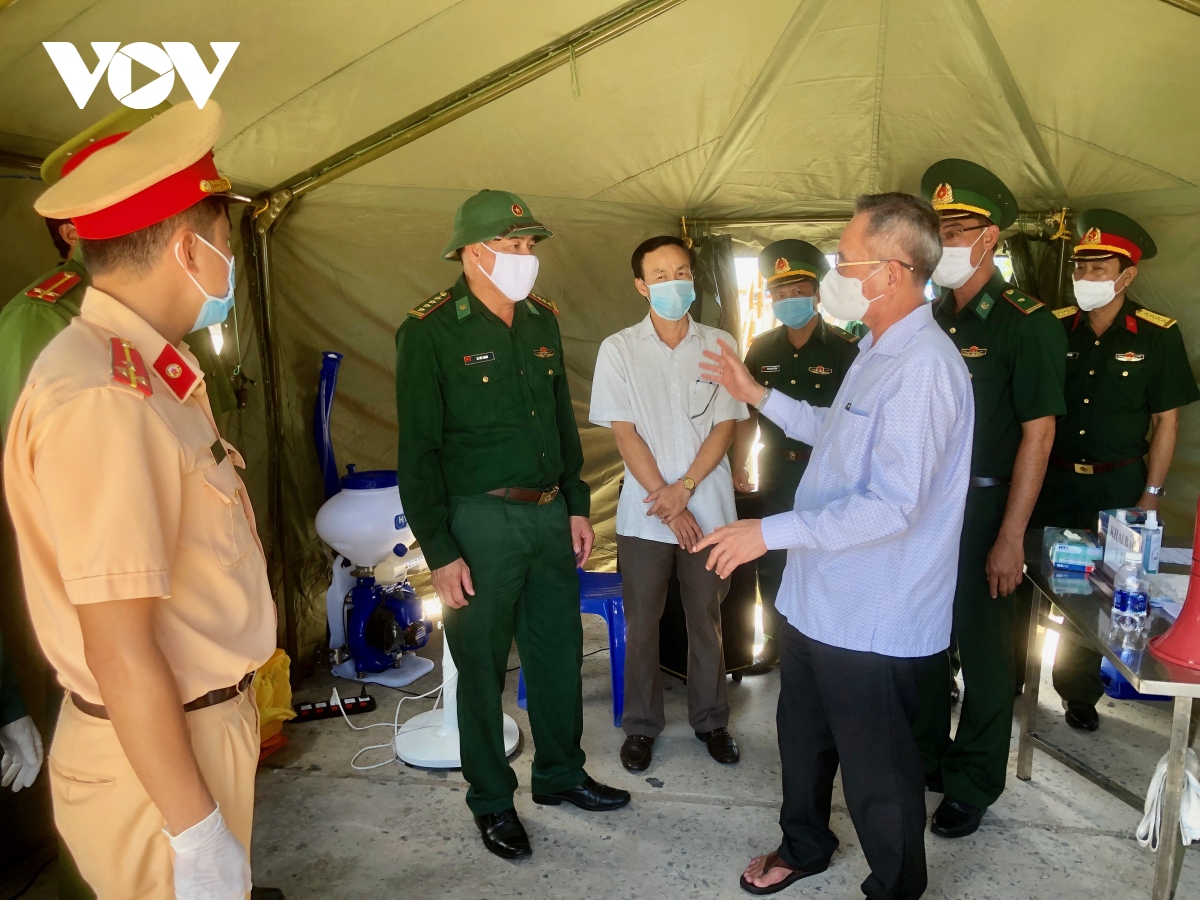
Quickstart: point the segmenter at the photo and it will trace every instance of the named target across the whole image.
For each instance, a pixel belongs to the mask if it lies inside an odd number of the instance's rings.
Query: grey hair
[[[855,207],[856,213],[864,213],[868,216],[865,234],[882,258],[894,258],[910,264],[913,268],[914,279],[922,286],[928,281],[941,258],[940,217],[928,201],[913,195],[897,192],[857,196]]]

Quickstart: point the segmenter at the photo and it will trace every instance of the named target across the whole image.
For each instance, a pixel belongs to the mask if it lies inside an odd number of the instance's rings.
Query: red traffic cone
[[[1162,661],[1200,670],[1200,499],[1198,499],[1197,512],[1197,522],[1193,545],[1193,560],[1186,600],[1178,618],[1168,631],[1150,642],[1150,652]]]

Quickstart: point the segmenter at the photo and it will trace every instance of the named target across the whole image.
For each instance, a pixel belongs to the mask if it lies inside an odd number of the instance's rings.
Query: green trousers
[[[1138,502],[1146,482],[1146,465],[1140,461],[1105,473],[1085,475],[1053,468],[1048,470],[1031,521],[1031,527],[1067,527],[1096,530],[1099,510],[1132,507]],[[1057,646],[1053,674],[1053,687],[1063,700],[1094,706],[1104,694],[1099,672],[1102,656],[1081,643],[1061,638]],[[1016,650],[1021,668],[1018,679],[1023,677],[1032,589],[1023,583],[1019,606],[1024,612],[1024,640],[1019,640]]]
[[[764,463],[768,454],[764,451],[760,456],[760,486],[759,491],[762,496],[762,517],[766,517],[794,509],[796,491],[807,465],[807,461],[793,461],[780,458],[774,458]],[[781,583],[787,559],[787,550],[774,550],[762,555],[757,564],[757,585],[762,607],[764,639],[777,641],[784,618],[776,609],[775,602]]]
[[[914,728],[927,776],[941,770],[946,797],[988,808],[1004,791],[1014,703],[1012,596],[992,599],[985,572],[986,559],[997,538],[1007,501],[1008,487],[970,488],[967,497],[958,564],[958,576],[953,609],[953,633],[958,649],[965,689],[957,732],[951,740],[950,657],[947,651],[938,664],[929,666],[922,678],[920,693],[921,710]]]
[[[517,779],[504,754],[501,701],[511,645],[515,636],[527,686],[529,719],[535,748],[531,784],[533,793],[551,793],[579,786],[585,779],[585,755],[580,746],[583,727],[581,674],[582,644],[579,591],[566,507],[563,497],[541,506],[484,495],[450,499],[450,529],[470,570],[475,594],[462,609],[443,608],[444,630],[459,673],[457,697],[462,772],[469,785],[466,801],[474,816],[511,809]]]

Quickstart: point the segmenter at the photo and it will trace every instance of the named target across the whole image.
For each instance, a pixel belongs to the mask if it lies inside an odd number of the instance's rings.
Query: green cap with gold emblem
[[[1101,259],[1119,255],[1127,258],[1136,266],[1140,260],[1153,258],[1157,252],[1156,244],[1150,236],[1136,221],[1121,213],[1110,209],[1095,208],[1080,212],[1075,217],[1073,229],[1077,237],[1077,242],[1074,248],[1073,259]]]
[[[56,184],[63,176],[64,166],[69,170],[80,164],[91,153],[113,143],[171,107],[171,103],[166,101],[150,109],[132,109],[123,106],[65,142],[50,153],[43,162],[40,171],[42,180],[48,185]]]
[[[443,253],[443,259],[456,260],[460,258],[459,251],[470,244],[492,240],[496,238],[531,235],[539,240],[552,236],[552,232],[536,220],[526,204],[518,197],[510,192],[484,189],[465,201],[456,211],[452,236]]]
[[[952,158],[942,160],[930,166],[922,178],[921,195],[928,199],[943,219],[976,216],[986,217],[1001,229],[1008,228],[1017,218],[1018,206],[1014,195],[1001,180],[988,170],[970,161]]]
[[[805,241],[796,239],[786,239],[771,243],[760,253],[759,260],[760,273],[767,283],[768,287],[804,279],[821,280],[830,268],[826,256],[815,246]]]

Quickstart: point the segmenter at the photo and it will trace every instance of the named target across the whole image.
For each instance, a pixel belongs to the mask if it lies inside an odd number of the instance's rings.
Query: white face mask
[[[842,275],[835,267],[830,269],[821,282],[821,296],[824,309],[834,318],[845,321],[860,320],[867,310],[870,304],[881,297],[882,293],[868,300],[863,293],[864,282],[885,267],[886,263],[867,275],[867,279],[850,278]]]
[[[982,231],[975,241],[969,247],[944,247],[940,260],[932,275],[933,282],[943,288],[956,289],[963,286],[975,273],[982,263],[982,256],[979,264],[972,266],[971,257],[974,247],[986,232]]]
[[[1077,304],[1081,310],[1088,312],[1098,309],[1108,304],[1115,298],[1118,291],[1115,280],[1099,281],[1092,281],[1080,279],[1073,282],[1073,288]]]
[[[494,250],[485,243],[480,244],[494,254],[495,260],[492,273],[488,273],[479,266],[484,275],[511,301],[515,303],[527,298],[536,280],[539,269],[539,259],[531,254],[514,254],[498,252]]]

